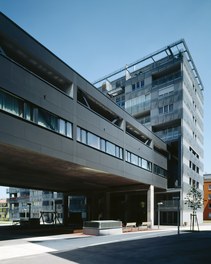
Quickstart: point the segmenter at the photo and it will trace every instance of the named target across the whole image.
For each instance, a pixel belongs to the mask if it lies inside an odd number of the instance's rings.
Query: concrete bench
[[[138,228],[139,230],[144,228],[148,228],[146,229],[151,228],[151,222],[142,222],[142,223]]]
[[[13,225],[17,225],[20,224],[20,219],[13,219],[12,222]]]
[[[122,223],[121,221],[107,220],[94,220],[92,221],[85,221],[83,227],[83,233],[89,235],[108,235],[121,234],[122,232]]]
[[[126,222],[126,227],[125,225],[126,229],[131,228],[131,230],[134,228],[136,228],[136,222],[128,222],[127,224]]]

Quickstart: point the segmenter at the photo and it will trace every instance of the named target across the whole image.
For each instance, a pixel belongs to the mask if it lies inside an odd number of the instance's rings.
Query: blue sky
[[[211,141],[209,137],[211,129],[211,124],[209,118],[209,113],[211,113],[211,105],[210,101],[211,97],[211,69],[210,65],[211,57],[211,0],[205,0],[105,0],[4,0],[0,0],[0,11],[6,15],[31,35],[84,77],[91,82],[107,74],[172,43],[182,38],[184,38],[188,46],[205,88],[204,95],[205,112],[204,113],[204,145],[205,155],[204,160],[205,164],[204,169],[204,173],[211,173],[211,164],[210,160],[211,148]]]

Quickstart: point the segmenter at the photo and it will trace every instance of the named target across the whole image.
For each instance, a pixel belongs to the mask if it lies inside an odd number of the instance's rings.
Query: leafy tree
[[[202,207],[202,193],[195,187],[191,187],[187,194],[185,198],[185,204],[187,204],[189,208],[191,208],[193,212],[192,215],[192,228],[194,231],[194,222],[195,216],[197,220],[197,213],[196,215],[197,209],[198,209]]]

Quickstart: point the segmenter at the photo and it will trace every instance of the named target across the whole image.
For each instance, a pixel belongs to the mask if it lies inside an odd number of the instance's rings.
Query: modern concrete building
[[[43,190],[57,192],[63,192],[64,196],[62,207],[64,223],[68,221],[68,195],[86,195],[87,219],[119,219],[123,221],[149,221],[154,222],[154,193],[165,191],[167,187],[167,146],[165,142],[129,114],[91,84],[3,14],[0,12],[0,66],[1,70],[0,81],[0,150],[0,185],[22,188]]]
[[[168,175],[167,191],[156,192],[156,203],[162,201],[161,212],[161,223],[168,224],[177,222],[177,199],[180,199],[180,223],[189,222],[190,214],[188,208],[184,206],[183,201],[189,189],[193,185],[203,192],[203,86],[195,65],[187,46],[184,40],[180,40],[129,65],[96,81],[94,84],[116,103],[130,114],[138,121],[164,141],[166,142],[169,154],[167,167]],[[199,218],[201,222],[203,218],[201,210]]]

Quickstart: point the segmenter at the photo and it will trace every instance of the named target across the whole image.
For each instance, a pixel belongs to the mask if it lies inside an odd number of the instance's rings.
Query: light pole
[[[162,202],[159,202],[157,203],[158,207],[158,230],[160,226],[160,205],[164,205],[163,204]]]
[[[178,236],[180,233],[180,197],[172,197],[174,198],[172,199],[177,201],[177,222]]]

